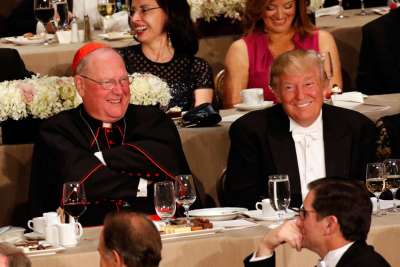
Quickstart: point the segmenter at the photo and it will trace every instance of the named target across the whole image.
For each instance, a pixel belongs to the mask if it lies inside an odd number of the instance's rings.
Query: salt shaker
[[[75,16],[72,18],[71,25],[71,42],[74,43],[75,43],[79,42],[79,36],[77,20]]]

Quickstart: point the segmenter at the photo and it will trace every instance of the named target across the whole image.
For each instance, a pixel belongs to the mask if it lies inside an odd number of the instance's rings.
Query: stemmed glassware
[[[46,32],[46,26],[54,16],[54,12],[53,1],[51,0],[34,0],[34,12],[36,19],[40,21],[44,26],[45,30],[44,35],[44,41],[45,39],[44,45],[48,45],[47,37]]]
[[[385,214],[380,208],[380,203],[379,199],[381,194],[384,190],[386,185],[385,181],[384,170],[385,172],[384,164],[379,162],[380,163],[368,163],[366,169],[366,186],[369,191],[374,194],[377,199],[377,210],[375,213],[376,216],[381,216]]]
[[[115,0],[97,0],[97,8],[99,13],[103,18],[103,30],[104,34],[106,31],[107,25],[107,21],[115,12],[116,7],[115,4]]]
[[[339,10],[336,17],[337,19],[341,19],[345,18],[344,14],[343,5],[343,0],[338,0],[339,6]]]
[[[363,16],[369,15],[368,14],[368,13],[365,9],[364,0],[360,0],[361,5],[361,9],[360,13],[357,14]]]
[[[398,159],[388,159],[384,161],[385,168],[386,186],[391,192],[393,197],[393,208],[390,210],[393,212],[397,212],[400,210],[396,208],[396,204],[395,199],[397,190],[400,188],[400,160]]]
[[[283,222],[283,216],[287,211],[287,209],[290,203],[290,184],[288,175],[284,174],[279,174],[273,175],[268,176],[268,184],[269,196],[272,206],[277,213],[278,217],[277,223],[280,224]]]
[[[175,184],[176,202],[184,207],[186,216],[186,224],[190,226],[189,213],[189,209],[191,205],[195,202],[196,198],[196,192],[194,184],[192,175],[188,174],[183,174],[185,175],[179,175],[175,177],[176,179]]]
[[[176,209],[176,203],[174,185],[173,181],[161,181],[163,182],[158,182],[154,184],[154,203],[156,212],[163,222],[169,223],[170,219],[174,216]]]
[[[63,191],[62,195],[63,199],[62,204],[63,202],[63,207],[66,213],[74,218],[75,222],[78,222],[78,218],[86,211],[87,207],[87,200],[85,191],[83,183],[77,182],[67,182],[63,184]]]

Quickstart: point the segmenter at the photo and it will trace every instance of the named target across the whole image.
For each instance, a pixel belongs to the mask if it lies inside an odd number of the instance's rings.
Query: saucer
[[[45,239],[45,238],[44,234],[42,234],[35,232],[29,232],[31,233],[26,233],[25,232],[24,237],[31,240],[41,240]]]
[[[241,103],[234,105],[235,108],[239,110],[247,111],[258,110],[273,106],[274,104],[274,102],[272,101],[263,101],[263,103],[257,105]]]
[[[277,214],[269,216],[265,216],[263,215],[261,210],[252,210],[243,212],[243,213],[253,219],[260,221],[271,221],[278,220],[278,218]],[[287,213],[283,215],[283,219],[289,219],[293,218],[296,214],[296,213],[290,210],[289,209]]]

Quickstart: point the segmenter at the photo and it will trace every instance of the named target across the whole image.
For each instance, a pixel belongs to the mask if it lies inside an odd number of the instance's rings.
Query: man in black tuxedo
[[[372,204],[367,191],[361,182],[346,178],[333,177],[335,178],[324,178],[311,182],[308,186],[310,190],[304,201],[304,205],[300,210],[300,215],[298,219],[289,221],[268,233],[259,244],[256,252],[246,258],[245,267],[271,267],[275,266],[274,250],[283,243],[287,243],[293,248],[299,250],[306,248],[318,254],[321,259],[318,266],[341,267],[390,267],[389,263],[370,246],[366,242],[371,222]]]
[[[104,217],[108,212],[124,208],[145,213],[154,213],[153,192],[153,182],[169,180],[174,181],[175,175],[190,172],[182,148],[178,132],[173,122],[157,106],[139,106],[130,104],[130,80],[123,61],[119,54],[114,50],[101,43],[87,43],[76,52],[72,66],[76,87],[84,103],[76,108],[62,112],[42,122],[38,138],[35,143],[32,164],[29,203],[31,207],[31,216],[40,216],[43,212],[56,210],[62,203],[62,190],[64,182],[78,182],[85,185],[87,199],[90,203],[79,221],[84,225],[98,225],[103,223]]]
[[[284,54],[275,60],[271,70],[271,76],[272,86],[279,103],[271,108],[252,112],[245,115],[233,123],[230,129],[231,146],[229,154],[225,181],[223,185],[225,204],[253,209],[256,202],[263,198],[268,197],[268,175],[277,174],[289,174],[291,197],[291,206],[299,207],[307,192],[307,183],[318,178],[329,176],[343,176],[363,180],[365,175],[365,169],[366,163],[374,161],[375,153],[376,128],[370,120],[360,113],[324,104],[324,92],[328,90],[328,82],[324,74],[321,60],[315,52],[295,50]]]
[[[398,28],[400,24],[400,7],[389,13],[363,26],[362,31],[362,41],[359,59],[357,82],[358,90],[367,94],[377,94],[400,93],[400,54],[399,50],[400,36]]]

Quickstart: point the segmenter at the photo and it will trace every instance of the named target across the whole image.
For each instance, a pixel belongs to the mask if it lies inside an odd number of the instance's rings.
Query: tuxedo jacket
[[[246,114],[232,124],[230,130],[231,146],[229,154],[223,195],[228,205],[244,207],[253,209],[256,202],[263,198],[268,197],[268,175],[275,174],[289,174],[291,197],[291,206],[299,207],[302,203],[301,187],[295,147],[291,132],[289,130],[289,120],[281,105],[275,105],[274,107]],[[324,104],[322,108],[323,131],[326,174],[326,176],[337,176],[353,178],[361,180],[365,180],[365,167],[368,162],[373,162],[375,158],[376,138],[377,134],[374,124],[365,116],[357,112]]]
[[[399,29],[400,21],[400,9],[398,8],[389,13],[363,26],[362,31],[362,41],[359,59],[357,82],[357,89],[367,94],[375,94],[400,93],[400,53],[399,49],[400,39]]]
[[[336,266],[337,267],[390,267],[390,264],[379,254],[375,251],[373,247],[366,244],[365,241],[356,241],[342,256]],[[275,256],[271,257],[265,260],[254,262],[249,262],[252,255],[249,255],[244,261],[246,267],[275,267]]]
[[[31,216],[38,216],[44,212],[57,210],[61,203],[63,182],[74,181],[79,181],[84,184],[88,200],[91,204],[80,220],[87,225],[102,224],[104,215],[118,206],[121,200],[129,204],[132,210],[149,213],[155,213],[153,201],[153,184],[149,185],[147,197],[137,197],[138,186],[140,178],[155,182],[165,180],[173,180],[175,175],[190,172],[183,152],[178,132],[172,121],[166,117],[165,113],[152,106],[129,106],[124,118],[113,124],[112,135],[106,134],[101,122],[89,116],[81,104],[78,108],[62,112],[50,118],[42,123],[38,138],[34,146],[29,201],[31,208]],[[98,151],[102,151],[106,165],[102,164],[93,154]]]

